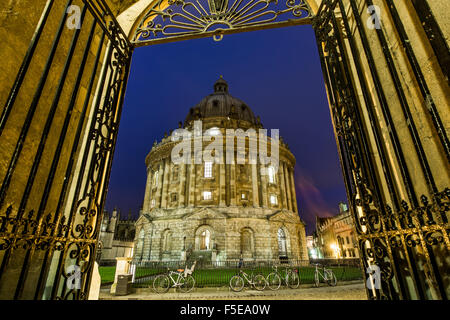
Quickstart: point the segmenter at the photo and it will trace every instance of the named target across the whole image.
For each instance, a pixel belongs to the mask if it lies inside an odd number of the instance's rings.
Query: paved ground
[[[238,293],[233,292],[227,288],[196,288],[192,293],[176,293],[173,288],[168,292],[164,294],[156,294],[150,289],[137,289],[136,292],[126,296],[115,296],[110,294],[108,289],[102,289],[100,295],[100,300],[226,300],[299,300],[367,300],[363,282],[359,281],[341,282],[335,287],[330,287],[324,284],[317,288],[307,285],[302,286],[297,289],[287,289],[281,288],[277,291],[272,291],[268,289],[261,291],[246,289]]]

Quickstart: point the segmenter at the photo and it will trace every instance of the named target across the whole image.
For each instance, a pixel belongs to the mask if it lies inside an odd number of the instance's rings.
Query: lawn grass
[[[115,273],[116,267],[114,266],[99,266],[99,272],[101,277],[101,281],[102,285],[104,283],[113,282],[114,280]]]

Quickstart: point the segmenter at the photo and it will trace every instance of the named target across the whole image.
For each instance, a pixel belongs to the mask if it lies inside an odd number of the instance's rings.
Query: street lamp
[[[330,247],[334,252],[336,259],[339,257],[339,247],[334,243],[330,245]]]

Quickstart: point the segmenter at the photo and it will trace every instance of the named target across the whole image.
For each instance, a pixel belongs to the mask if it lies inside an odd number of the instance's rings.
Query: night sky
[[[211,38],[178,42],[139,48],[135,51],[122,115],[107,199],[106,208],[110,212],[115,207],[119,208],[124,216],[130,211],[136,216],[143,201],[146,178],[145,158],[156,139],[160,141],[165,132],[178,127],[178,122],[184,120],[190,108],[197,104],[202,98],[213,92],[213,83],[222,75],[229,85],[230,94],[246,102],[267,129],[280,129],[280,134],[288,144],[297,161],[295,174],[298,206],[301,218],[307,223],[307,233],[311,234],[315,226],[315,216],[329,216],[338,213],[338,201],[347,201],[326,96],[313,30],[310,26],[290,27],[224,36],[222,42],[214,42]]]

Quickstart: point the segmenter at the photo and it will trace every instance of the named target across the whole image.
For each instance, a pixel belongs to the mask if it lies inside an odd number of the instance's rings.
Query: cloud
[[[315,216],[324,217],[330,217],[336,214],[336,208],[328,203],[327,202],[321,192],[318,188],[313,178],[301,168],[297,164],[296,168],[295,181],[297,196],[299,204],[300,214],[307,224],[308,233],[312,232],[315,226]]]

